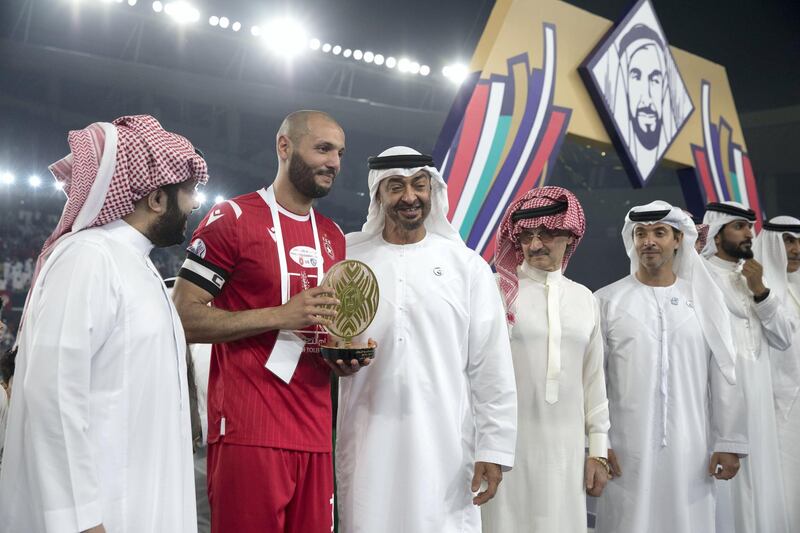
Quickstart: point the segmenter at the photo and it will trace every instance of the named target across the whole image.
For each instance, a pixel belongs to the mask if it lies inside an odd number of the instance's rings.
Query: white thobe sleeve
[[[118,293],[112,289],[117,280],[106,251],[98,245],[84,241],[71,244],[55,261],[43,280],[42,291],[30,322],[33,331],[25,332],[25,338],[32,340],[25,346],[28,365],[24,383],[27,412],[27,429],[29,433],[31,470],[39,478],[31,483],[39,489],[47,533],[83,531],[102,523],[102,509],[95,462],[89,438],[90,392],[92,385],[92,357],[109,337],[117,312]]]
[[[508,330],[502,303],[491,270],[482,258],[475,256],[470,293],[470,321],[468,337],[468,352],[467,371],[477,428],[476,461],[500,464],[505,471],[513,466],[517,431],[517,407],[516,388]]]
[[[610,427],[608,402],[607,398],[604,367],[604,344],[599,307],[596,300],[592,298],[592,309],[594,320],[594,325],[589,343],[583,361],[583,379],[585,423],[585,427],[589,440],[589,455],[593,457],[607,457],[607,451],[609,446],[608,433]]]
[[[734,453],[743,456],[749,454],[749,448],[747,432],[747,416],[743,390],[739,381],[735,384],[730,384],[724,376],[718,365],[714,356],[710,355],[708,360],[709,370],[709,391],[710,399],[712,439],[712,451]]]
[[[782,351],[786,350],[791,346],[793,333],[798,327],[797,321],[793,313],[787,313],[778,295],[771,292],[767,298],[761,302],[755,305],[755,310],[761,322],[763,331],[769,345],[772,347]]]

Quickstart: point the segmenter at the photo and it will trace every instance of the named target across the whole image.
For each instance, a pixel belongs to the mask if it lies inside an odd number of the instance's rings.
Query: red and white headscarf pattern
[[[31,291],[42,267],[58,243],[80,230],[105,224],[120,219],[133,212],[135,203],[159,187],[191,180],[204,184],[208,179],[207,165],[188,140],[180,135],[164,130],[156,119],[148,115],[123,116],[110,123],[94,123],[83,129],[68,132],[68,140],[71,153],[49,167],[56,180],[63,185],[67,200],[56,228],[46,241],[38,259],[31,284]]]
[[[509,206],[502,219],[498,232],[495,253],[495,265],[499,278],[499,284],[506,307],[508,322],[513,325],[515,321],[513,307],[518,294],[519,282],[517,275],[517,268],[525,259],[519,240],[520,233],[525,229],[544,227],[550,230],[567,230],[575,237],[573,244],[568,245],[562,261],[562,271],[566,269],[568,263],[584,234],[586,225],[584,212],[580,203],[573,193],[563,188],[555,186],[547,186],[533,189]],[[513,213],[523,209],[533,209],[553,205],[560,202],[567,202],[566,211],[553,215],[517,220],[515,223],[512,219]]]

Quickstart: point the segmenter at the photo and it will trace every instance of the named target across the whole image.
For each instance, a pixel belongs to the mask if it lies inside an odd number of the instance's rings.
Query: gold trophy
[[[349,363],[353,358],[361,364],[374,356],[376,344],[372,341],[365,344],[353,344],[353,338],[363,333],[373,320],[378,309],[379,297],[379,290],[377,279],[372,271],[365,263],[355,260],[344,260],[334,265],[325,275],[322,285],[333,289],[335,296],[340,302],[336,315],[326,329],[330,334],[328,342],[321,346],[321,352],[326,359],[334,363],[339,360]]]

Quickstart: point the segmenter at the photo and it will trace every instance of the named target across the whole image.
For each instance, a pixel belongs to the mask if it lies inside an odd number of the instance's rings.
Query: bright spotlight
[[[0,174],[0,183],[7,185],[12,185],[15,181],[15,177],[12,173],[8,172],[3,172],[5,173]]]
[[[209,16],[209,21],[208,21],[210,26],[215,27],[219,25],[219,17],[214,15],[213,14],[210,18]]]
[[[158,13],[162,12],[163,8],[163,4],[159,1],[154,1],[152,4],[152,9],[157,13]]]
[[[420,70],[420,64],[417,62],[411,62],[408,69],[410,73],[414,74],[418,74]]]
[[[335,55],[339,55],[342,51],[342,47],[339,45],[337,45],[332,48],[332,53]]]
[[[41,178],[37,175],[30,175],[28,181],[29,185],[33,188],[36,188],[40,187],[42,182]]]
[[[264,38],[268,48],[274,53],[286,58],[290,58],[300,53],[305,50],[309,43],[308,34],[304,27],[294,20],[290,18],[280,18],[271,20],[264,28]]]
[[[320,40],[315,38],[312,38],[309,43],[309,47],[313,50],[319,50],[322,44]]]
[[[137,4],[137,0],[127,0],[128,5],[132,7],[136,5]]]
[[[261,28],[258,26],[253,26],[251,29],[251,33],[252,35],[257,37],[261,35]]]
[[[363,52],[359,49],[356,49],[353,53],[353,58],[356,60],[361,60],[363,56]]]
[[[199,20],[200,14],[196,8],[187,2],[183,1],[178,1],[176,2],[169,2],[164,7],[164,12],[179,24],[192,23]]]
[[[219,26],[224,29],[227,29],[230,23],[229,19],[224,16],[219,18]]]
[[[384,64],[385,59],[383,55],[379,54],[376,54],[374,58],[374,63],[379,66]]]
[[[443,75],[454,83],[459,85],[465,80],[469,73],[468,67],[463,64],[459,63],[445,66],[442,71]]]
[[[332,49],[332,48],[331,44],[327,43],[326,43],[322,45],[322,52],[327,53],[329,53]]]
[[[351,57],[352,53],[352,50],[348,48],[344,50],[343,55],[346,59],[347,58]]]
[[[374,53],[370,51],[366,51],[364,54],[363,60],[367,63],[372,63],[374,59]]]
[[[241,27],[241,23],[237,21],[232,24],[231,29],[235,32],[236,32],[240,31]]]
[[[225,198],[221,195],[216,195],[214,199],[214,203],[217,204],[221,203],[225,201]]]
[[[399,71],[404,73],[409,71],[411,62],[406,58],[401,58],[398,63],[398,69]]]
[[[422,65],[419,70],[419,73],[423,76],[428,76],[430,73],[430,67],[427,65]]]
[[[390,56],[386,59],[385,65],[386,63],[387,68],[388,68],[392,69],[396,67],[397,61],[394,57]]]
[[[55,181],[53,187],[54,185],[54,189],[61,191],[64,190],[64,183],[57,181]]]
[[[207,200],[207,198],[205,194],[201,192],[196,192],[195,197],[196,201],[202,206]]]

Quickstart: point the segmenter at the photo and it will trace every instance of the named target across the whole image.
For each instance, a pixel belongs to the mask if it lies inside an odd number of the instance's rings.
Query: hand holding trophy
[[[326,274],[321,285],[332,289],[340,303],[336,315],[326,328],[330,335],[327,343],[321,346],[322,356],[333,365],[344,366],[354,360],[361,366],[367,365],[374,356],[377,344],[371,339],[366,343],[353,343],[353,338],[364,332],[373,320],[378,309],[379,297],[379,288],[375,275],[365,263],[354,260],[345,260],[335,264]]]

